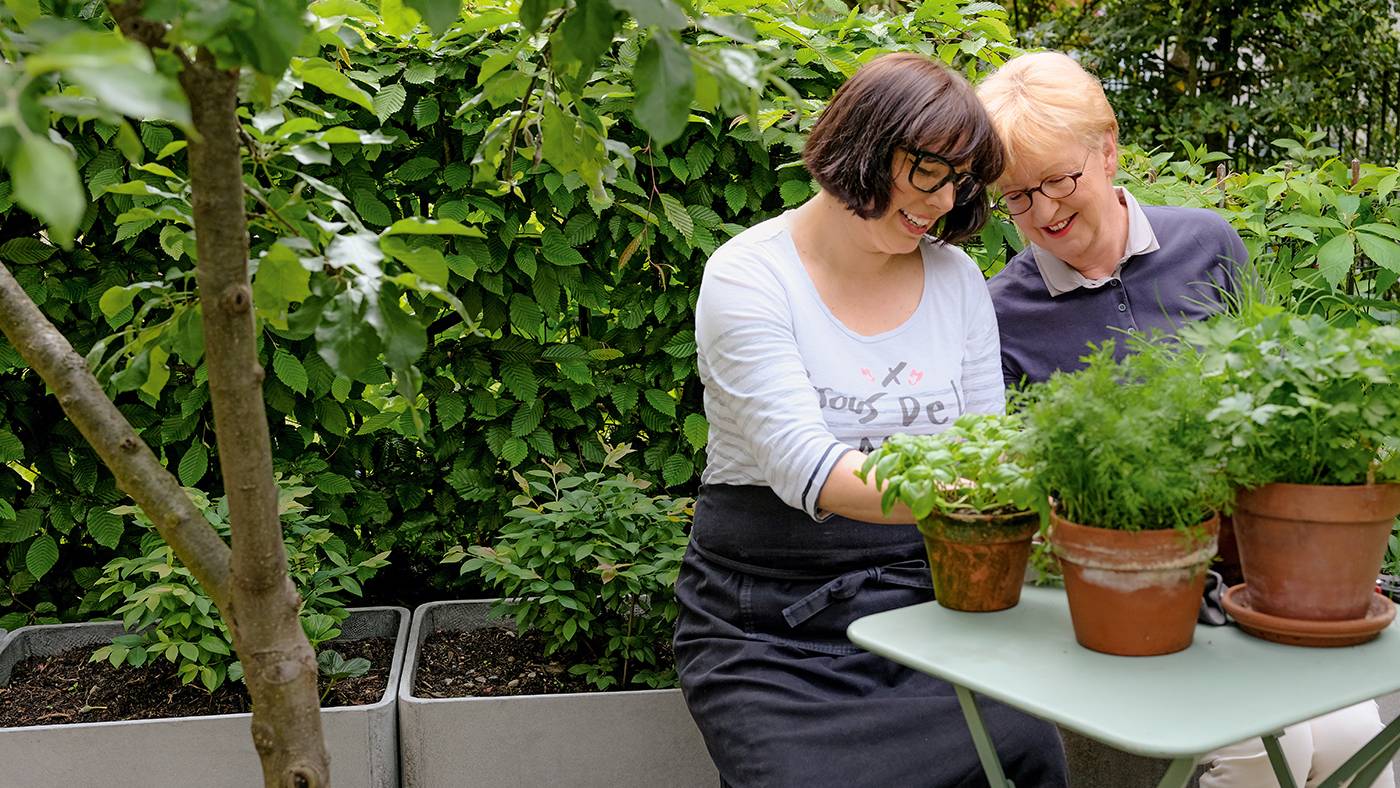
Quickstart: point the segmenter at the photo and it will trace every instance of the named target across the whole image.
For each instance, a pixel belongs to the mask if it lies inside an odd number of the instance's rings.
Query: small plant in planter
[[[1216,511],[1229,500],[1229,485],[1207,452],[1214,436],[1202,405],[1210,394],[1200,381],[1199,360],[1189,346],[1136,340],[1133,354],[1116,361],[1112,341],[1091,351],[1086,368],[1071,374],[1059,373],[1029,393],[1020,447],[1042,490],[1053,499],[1049,541],[1062,566],[1076,638],[1086,648],[1119,655],[1151,655],[1175,652],[1190,646],[1208,564],[1215,552],[1219,521]]]
[[[675,668],[661,649],[670,639],[677,610],[672,590],[688,540],[684,529],[693,514],[692,499],[647,495],[650,483],[622,473],[578,472],[562,460],[515,476],[521,490],[498,539],[492,547],[453,548],[443,562],[462,562],[461,574],[473,573],[503,595],[496,612],[513,616],[518,631],[532,630],[544,635],[546,655],[558,654],[573,663],[569,670],[600,690],[636,686],[656,688],[675,686]],[[602,468],[612,470],[631,449],[625,445],[609,449]]]
[[[981,613],[1010,608],[1019,601],[1033,537],[1041,523],[1045,497],[1038,492],[1030,472],[1011,447],[1021,425],[1019,416],[1000,414],[964,414],[945,432],[934,435],[893,435],[869,456],[858,473],[863,482],[873,474],[876,487],[883,490],[882,509],[888,514],[899,501],[908,506],[916,517],[928,552],[937,602],[947,608]]]
[[[1204,353],[1204,374],[1220,390],[1208,417],[1218,437],[1212,448],[1239,489],[1234,519],[1248,595],[1232,590],[1226,605],[1245,603],[1254,611],[1290,620],[1359,621],[1394,613],[1372,594],[1400,502],[1400,326],[1333,326],[1317,316],[1302,317],[1271,306],[1259,306],[1189,328],[1183,335]]]
[[[94,652],[92,661],[109,661],[114,666],[146,667],[162,659],[171,663],[183,684],[198,682],[211,693],[229,680],[242,681],[242,665],[233,655],[231,635],[207,595],[137,507],[123,506],[112,510],[113,514],[132,516],[147,532],[141,539],[141,556],[109,560],[96,584],[102,601],[117,596],[122,601],[115,611],[127,632]],[[361,584],[387,564],[387,552],[376,555],[352,555],[341,540],[317,524],[326,518],[306,513],[307,507],[298,500],[313,490],[279,478],[279,512],[283,520],[290,575],[302,597],[301,623],[314,649],[340,635],[348,597],[361,595]],[[186,487],[186,492],[222,537],[228,538],[228,506],[226,497],[211,502],[202,491]],[[326,658],[320,664],[339,668],[338,675],[325,677],[334,681],[350,677],[343,657],[338,664]]]

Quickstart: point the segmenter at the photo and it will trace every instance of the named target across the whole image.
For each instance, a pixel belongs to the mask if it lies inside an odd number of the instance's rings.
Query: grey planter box
[[[0,729],[0,782],[8,788],[47,788],[51,786],[103,786],[107,788],[150,788],[154,786],[200,786],[204,788],[243,788],[262,784],[262,772],[250,735],[251,713],[134,721],[86,723]],[[327,709],[322,712],[323,731],[331,761],[332,781],[337,788],[398,788],[396,707],[394,701],[402,666],[409,621],[408,609],[397,607],[354,608],[342,628],[342,638],[395,637],[397,643],[385,693],[375,704]],[[23,627],[12,632],[7,640],[0,640],[0,687],[7,684],[16,662],[29,657],[53,654],[77,647],[102,645],[123,630],[118,622]]]
[[[487,625],[491,601],[456,601],[428,603],[416,609],[399,694],[399,735],[404,788],[460,788],[464,786],[537,787],[563,784],[574,788],[612,788],[657,785],[714,788],[720,780],[678,689],[499,697],[433,699],[416,697],[413,692],[420,647],[428,635],[442,631],[470,631]]]

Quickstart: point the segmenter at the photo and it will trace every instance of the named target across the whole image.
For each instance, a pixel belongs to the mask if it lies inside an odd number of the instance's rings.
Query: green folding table
[[[1158,788],[1185,788],[1199,757],[1222,746],[1261,735],[1282,788],[1295,788],[1277,739],[1286,726],[1400,689],[1400,618],[1368,644],[1339,648],[1307,648],[1278,645],[1248,636],[1234,627],[1197,627],[1194,644],[1183,652],[1155,657],[1115,657],[1084,649],[1074,639],[1063,590],[1025,587],[1019,606],[997,613],[961,613],[927,603],[863,617],[848,626],[848,638],[865,649],[953,683],[991,787],[1010,788],[972,695],[977,692],[1127,752],[1173,760]],[[1327,779],[1321,788],[1338,788],[1355,776],[1357,786],[1370,784],[1400,748],[1400,722],[1398,718]]]

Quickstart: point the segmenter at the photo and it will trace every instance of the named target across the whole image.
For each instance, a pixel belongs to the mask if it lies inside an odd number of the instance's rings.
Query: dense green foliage
[[[242,665],[234,659],[232,637],[210,598],[155,531],[145,514],[132,505],[112,509],[112,515],[133,517],[143,534],[140,540],[141,556],[109,560],[96,584],[100,601],[111,598],[120,603],[112,615],[122,621],[127,632],[93,653],[93,661],[107,660],[114,666],[138,667],[162,658],[172,663],[183,683],[198,681],[212,692],[228,679],[241,680]],[[285,529],[290,575],[302,598],[301,623],[313,647],[338,636],[349,600],[362,594],[362,584],[386,564],[387,552],[374,555],[356,554],[339,538],[321,525],[326,517],[309,513],[302,499],[313,491],[291,479],[279,485],[279,510]],[[227,498],[209,501],[202,491],[190,489],[191,498],[222,537],[229,533]],[[335,673],[346,673],[359,665],[348,665],[337,655],[321,660]]]
[[[596,437],[640,447],[623,461],[628,471],[691,493],[707,435],[694,363],[692,305],[703,260],[729,234],[809,197],[812,183],[795,163],[803,132],[826,96],[863,61],[889,49],[921,49],[972,69],[1014,52],[999,8],[933,0],[903,15],[756,8],[735,2],[700,5],[712,19],[683,31],[696,95],[680,137],[662,150],[637,123],[640,98],[630,87],[654,27],[620,27],[581,91],[547,69],[552,51],[515,21],[516,9],[475,8],[440,38],[412,25],[411,14],[377,16],[355,3],[324,1],[310,6],[322,19],[320,58],[297,54],[287,76],[245,107],[245,176],[253,218],[254,282],[275,463],[315,488],[307,503],[352,548],[395,551],[395,563],[381,574],[380,597],[410,602],[454,592],[438,560],[453,545],[490,542],[510,506],[511,472],[548,460],[595,467],[604,458]],[[0,182],[0,207],[8,229],[0,253],[31,295],[93,365],[139,432],[187,485],[220,493],[191,271],[193,254],[183,133],[176,124],[56,115],[90,199],[70,252],[52,246]],[[139,535],[106,514],[121,498],[105,470],[11,348],[0,347],[0,627],[97,612],[93,585],[109,557],[137,555]],[[578,155],[601,128],[601,195]]]
[[[1001,514],[1043,509],[1031,471],[1016,453],[1015,441],[1022,424],[1018,415],[969,413],[959,417],[949,429],[935,435],[893,435],[871,454],[857,473],[863,481],[870,481],[871,471],[876,487],[883,490],[882,507],[887,515],[897,501],[906,504],[919,521],[936,511],[943,514]]]
[[[648,483],[617,471],[630,448],[624,445],[608,450],[602,470],[577,473],[563,461],[516,476],[523,493],[514,497],[510,518],[493,546],[451,550],[444,561],[461,563],[462,573],[475,573],[504,597],[497,610],[512,615],[518,629],[543,633],[546,653],[570,657],[574,674],[582,675],[597,688],[636,685],[656,687],[673,685],[675,673],[663,646],[668,644],[678,610],[672,590],[687,542],[685,528],[693,514],[692,499],[647,495]]]
[[[379,14],[351,0],[312,2],[318,30],[304,41],[281,42],[290,68],[283,80],[250,79],[244,108],[245,180],[253,220],[254,285],[276,466],[315,489],[302,499],[351,554],[395,553],[365,593],[402,602],[481,591],[439,565],[448,549],[496,542],[517,487],[511,474],[555,462],[596,468],[606,456],[597,439],[639,447],[621,460],[623,472],[661,484],[673,496],[693,495],[707,433],[694,366],[693,300],[705,256],[737,230],[802,202],[813,188],[797,161],[802,135],[827,97],[861,62],[888,50],[918,48],[974,73],[1016,53],[1005,12],[988,3],[928,0],[899,15],[821,4],[755,7],[732,0],[699,3],[688,25],[668,12],[637,26],[612,13],[574,48],[559,4],[532,1],[528,34],[515,7],[474,6],[446,23],[424,3],[384,4]],[[0,181],[0,257],[99,373],[127,417],[185,484],[221,494],[200,344],[182,107],[169,99],[159,62],[132,55],[122,81],[93,82],[74,52],[0,68],[0,82],[25,99],[20,115],[53,125],[71,149],[38,135],[39,158],[67,157],[86,201],[72,211],[74,247],[25,213],[63,178]],[[1211,155],[1190,135],[1188,151],[1126,152],[1123,179],[1146,202],[1222,207],[1287,302],[1346,323],[1395,321],[1400,258],[1400,176],[1394,168],[1365,165],[1354,185],[1343,157],[1311,140],[1278,148],[1288,159],[1259,173],[1235,173],[1217,187]],[[42,384],[0,341],[0,627],[93,616],[117,605],[94,590],[108,560],[144,556],[144,533],[110,512],[123,498]],[[990,275],[1019,243],[1008,220],[994,219],[970,251]],[[91,101],[93,89],[125,84],[149,99],[140,123]],[[92,6],[72,7],[73,23],[92,29],[84,53],[128,52]],[[48,40],[28,29],[7,39],[14,52],[39,52]],[[688,96],[688,123],[674,124],[679,97]],[[425,11],[441,36],[417,24]]]
[[[1255,307],[1239,317],[1230,316],[1183,328],[1182,339],[1202,349],[1204,373],[1212,391],[1219,391],[1218,403],[1206,414],[1218,438],[1211,455],[1224,461],[1232,481],[1242,488],[1274,482],[1309,484],[1353,484],[1400,481],[1400,325],[1339,327],[1314,316],[1304,319],[1277,308]]]
[[[1285,155],[1272,141],[1299,136],[1295,129],[1322,131],[1347,159],[1393,164],[1400,159],[1400,35],[1394,3],[1381,0],[1095,0],[1067,3],[1048,13],[1043,0],[1020,0],[1042,23],[1022,37],[1027,44],[1070,51],[1103,80],[1119,116],[1124,140],[1148,147],[1174,148],[1181,139],[1227,152],[1240,168],[1272,163]]]
[[[1026,425],[1019,446],[1040,488],[1054,500],[1058,515],[1078,524],[1130,531],[1193,527],[1227,503],[1230,485],[1208,452],[1216,436],[1201,404],[1216,400],[1216,391],[1201,374],[1200,359],[1186,347],[1140,342],[1137,353],[1115,362],[1113,341],[1108,341],[1089,354],[1087,368],[1073,374],[1057,373],[1046,383],[1030,388],[1022,414]]]

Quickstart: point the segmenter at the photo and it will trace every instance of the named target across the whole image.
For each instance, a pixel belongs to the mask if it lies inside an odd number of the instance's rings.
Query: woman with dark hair
[[[935,61],[917,54],[894,54],[870,61],[838,91],[810,134],[802,158],[822,190],[800,207],[747,229],[718,249],[707,263],[696,311],[698,362],[711,431],[691,542],[676,586],[680,609],[674,643],[682,690],[725,784],[736,786],[972,786],[986,783],[952,686],[854,647],[845,637],[845,627],[859,616],[933,599],[922,541],[907,507],[882,515],[879,490],[854,475],[868,452],[893,433],[937,433],[966,411],[1000,411],[1004,407],[997,325],[982,274],[954,243],[977,232],[989,210],[983,186],[1001,176],[1002,146],[968,83]],[[1039,788],[1066,785],[1064,755],[1054,726],[983,698],[979,702],[1010,780]]]

